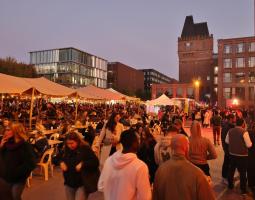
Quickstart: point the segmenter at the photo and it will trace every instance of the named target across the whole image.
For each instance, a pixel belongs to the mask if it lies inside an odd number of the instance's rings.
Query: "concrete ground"
[[[23,200],[65,200],[65,194],[62,175],[59,168],[54,168],[54,176],[50,177],[48,181],[44,181],[43,177],[39,175],[37,170],[31,181],[31,188],[26,188],[23,194]],[[239,200],[244,199],[240,194],[239,186],[239,182],[238,177],[235,183],[235,187],[232,191],[227,189],[227,185],[223,184],[221,177],[221,168],[223,160],[223,152],[221,146],[216,146],[216,150],[218,154],[218,158],[215,160],[209,162],[213,184],[213,190],[215,191],[216,199],[219,200]],[[89,200],[103,200],[103,196],[99,191],[89,196]],[[212,131],[209,127],[203,130],[203,136],[208,137],[212,142]],[[253,199],[250,192],[245,198],[245,199],[249,200]],[[186,129],[189,134],[188,127]]]

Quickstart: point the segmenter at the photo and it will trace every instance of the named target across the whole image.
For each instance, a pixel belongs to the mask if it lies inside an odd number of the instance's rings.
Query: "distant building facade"
[[[195,99],[196,97],[196,90],[193,83],[173,83],[171,84],[152,84],[152,99],[153,99],[157,98],[163,94],[165,94],[170,98],[188,98]]]
[[[208,27],[206,22],[200,23],[194,23],[192,16],[187,16],[182,30],[181,37],[178,38],[178,46],[179,68],[179,79],[180,83],[192,83],[196,80],[199,80],[199,92],[200,100],[211,102],[215,101],[217,99],[211,99],[216,96],[213,94],[214,88],[214,71],[213,46],[213,35],[209,33]]]
[[[135,95],[138,91],[143,92],[144,86],[144,77],[143,72],[133,68],[129,66],[119,62],[109,62],[108,65],[108,88],[112,88],[118,90],[116,91],[122,92],[129,95]]]
[[[170,83],[173,83],[177,82],[176,80],[165,75],[154,69],[141,69],[144,75],[144,91],[147,93],[151,93],[151,88],[152,84]]]
[[[218,103],[220,107],[226,107],[233,106],[234,99],[238,100],[234,103],[239,105],[238,106],[246,108],[250,108],[255,106],[255,95],[254,91],[255,85],[255,37],[241,37],[243,38],[238,38],[222,39],[218,40],[218,62],[219,66],[218,81]]]
[[[74,88],[79,87],[83,87],[87,85],[92,84],[98,87],[103,88],[107,88],[107,60],[74,48],[70,47],[71,48],[65,48],[46,50],[36,51],[30,52],[30,64],[33,64],[35,67],[38,75],[44,76],[50,80],[66,86]]]

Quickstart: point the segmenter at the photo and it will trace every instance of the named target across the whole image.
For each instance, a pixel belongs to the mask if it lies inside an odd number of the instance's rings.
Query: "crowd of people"
[[[28,129],[30,102],[25,100],[11,99],[2,102],[0,117],[0,195],[6,195],[6,199],[21,199],[27,179],[35,168],[38,161],[47,150],[52,147],[47,143],[50,136],[43,133],[47,130],[58,130],[58,140],[63,142],[54,148],[53,163],[59,166],[63,173],[66,196],[68,200],[82,200],[87,199],[89,195],[97,190],[103,192],[105,200],[154,199],[216,199],[212,188],[213,184],[208,160],[217,159],[216,148],[222,146],[224,153],[224,160],[222,166],[222,174],[223,182],[227,184],[229,189],[234,189],[234,175],[236,168],[240,175],[240,190],[242,195],[247,195],[247,178],[249,187],[254,196],[255,182],[255,126],[251,112],[236,110],[223,110],[215,109],[197,110],[189,115],[181,110],[170,107],[162,107],[157,115],[148,114],[144,105],[133,103],[108,105],[104,104],[97,104],[79,103],[77,114],[75,102],[67,103],[50,103],[42,99],[36,100],[33,112],[33,130]],[[203,135],[203,128],[211,128],[213,133],[213,142]],[[189,135],[184,128],[184,124],[187,120],[192,121]]]

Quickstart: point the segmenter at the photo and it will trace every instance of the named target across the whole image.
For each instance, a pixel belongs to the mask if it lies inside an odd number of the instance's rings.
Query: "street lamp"
[[[194,81],[195,89],[195,100],[198,101],[199,101],[199,90],[200,84],[200,80],[196,80]]]

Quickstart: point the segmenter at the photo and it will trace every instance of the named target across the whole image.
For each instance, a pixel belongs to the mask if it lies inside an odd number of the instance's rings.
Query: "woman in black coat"
[[[153,136],[150,132],[149,128],[145,128],[144,132],[142,134],[140,145],[140,146],[137,153],[138,158],[145,162],[148,167],[150,176],[150,182],[153,183],[154,181],[155,174],[158,166],[157,165],[155,161],[154,154],[154,148],[156,144],[156,141]]]
[[[65,148],[63,154],[61,158],[60,166],[63,172],[64,179],[64,183],[65,187],[67,200],[71,200],[76,199],[82,200],[87,199],[89,193],[95,192],[97,189],[97,183],[99,176],[99,163],[98,159],[94,153],[89,146],[89,145],[84,142],[77,133],[71,131],[66,137],[65,144]]]
[[[6,130],[3,138],[0,145],[1,169],[2,172],[0,174],[2,179],[10,186],[11,190],[12,198],[15,200],[20,200],[23,191],[25,186],[26,180],[29,176],[31,172],[36,166],[35,157],[32,146],[27,142],[27,137],[23,125],[19,123],[13,123],[10,128]]]

